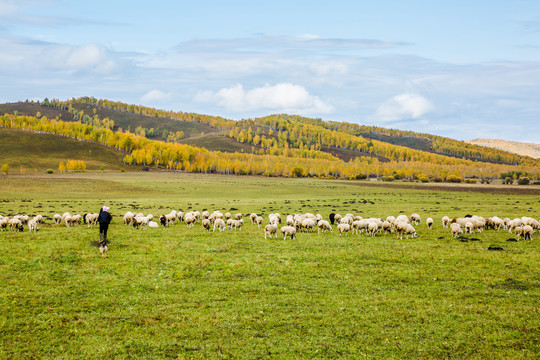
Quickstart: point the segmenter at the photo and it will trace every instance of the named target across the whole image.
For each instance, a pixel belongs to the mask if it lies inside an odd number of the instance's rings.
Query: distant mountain
[[[496,139],[473,139],[465,142],[476,145],[484,146],[509,152],[525,156],[529,156],[536,159],[540,159],[540,144],[509,141],[502,140]]]

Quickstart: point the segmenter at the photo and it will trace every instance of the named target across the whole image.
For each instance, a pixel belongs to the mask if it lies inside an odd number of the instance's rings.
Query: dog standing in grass
[[[106,242],[105,241],[101,241],[99,244],[99,250],[101,254],[101,255],[105,260],[108,249],[108,246]]]
[[[109,212],[110,207],[103,206],[100,211],[98,218],[99,227],[100,235],[99,249],[101,254],[103,258],[106,258],[106,254],[108,249],[107,240],[107,235],[108,227],[112,219],[112,215]]]

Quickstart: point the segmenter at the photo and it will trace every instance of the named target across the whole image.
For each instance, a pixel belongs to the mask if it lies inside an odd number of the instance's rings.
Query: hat
[[[108,211],[110,208],[106,206],[103,206],[102,210],[104,211]]]

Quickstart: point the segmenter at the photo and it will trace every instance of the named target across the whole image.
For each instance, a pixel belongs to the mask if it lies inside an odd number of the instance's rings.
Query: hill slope
[[[0,145],[1,163],[8,163],[12,172],[20,172],[21,165],[27,171],[35,171],[42,172],[48,169],[53,169],[56,173],[60,161],[75,160],[84,160],[88,170],[99,170],[102,164],[105,170],[114,170],[118,171],[122,168],[127,170],[140,168],[141,167],[124,164],[120,162],[126,153],[91,142],[81,141],[63,136],[51,134],[44,134],[14,129],[0,128]]]
[[[514,153],[525,156],[529,156],[536,159],[540,159],[540,144],[518,142],[495,139],[482,139],[473,139],[465,142],[470,144],[479,145]]]

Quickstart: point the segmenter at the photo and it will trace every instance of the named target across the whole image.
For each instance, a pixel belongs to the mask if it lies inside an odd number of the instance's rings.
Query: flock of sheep
[[[372,237],[379,233],[396,233],[398,238],[402,239],[403,235],[417,237],[417,233],[414,226],[421,224],[421,217],[415,213],[411,215],[388,216],[385,220],[378,218],[365,218],[348,213],[343,215],[331,213],[328,220],[323,219],[322,215],[308,213],[287,215],[284,220],[279,213],[270,214],[266,225],[263,217],[255,213],[250,213],[249,218],[252,224],[264,229],[264,238],[277,237],[279,230],[284,237],[294,239],[298,232],[322,232],[333,231],[333,224],[340,235],[357,234],[364,233]],[[189,229],[199,222],[205,230],[240,230],[244,224],[244,216],[241,212],[233,215],[228,212],[224,214],[219,211],[209,212],[192,211],[185,213],[174,210],[167,214],[159,216],[156,223],[152,214],[133,213],[129,211],[123,216],[123,224],[140,229],[174,225],[179,222],[184,222]],[[480,232],[485,229],[489,229],[514,231],[516,239],[532,240],[534,232],[540,230],[540,221],[526,216],[514,219],[494,217],[486,218],[475,215],[468,215],[463,218],[451,218],[447,216],[442,217],[442,227],[450,229],[451,236],[458,237],[464,233]],[[35,232],[39,230],[39,224],[45,223],[42,214],[31,217],[27,215],[16,215],[11,218],[0,215],[0,230],[23,231],[24,225],[28,226],[30,232]],[[89,227],[97,225],[98,213],[89,213],[82,216],[78,214],[72,215],[67,212],[62,215],[56,213],[52,219],[57,226],[63,224],[67,227],[78,225],[84,222]],[[425,221],[428,229],[432,229],[434,222],[433,218],[429,217]]]

